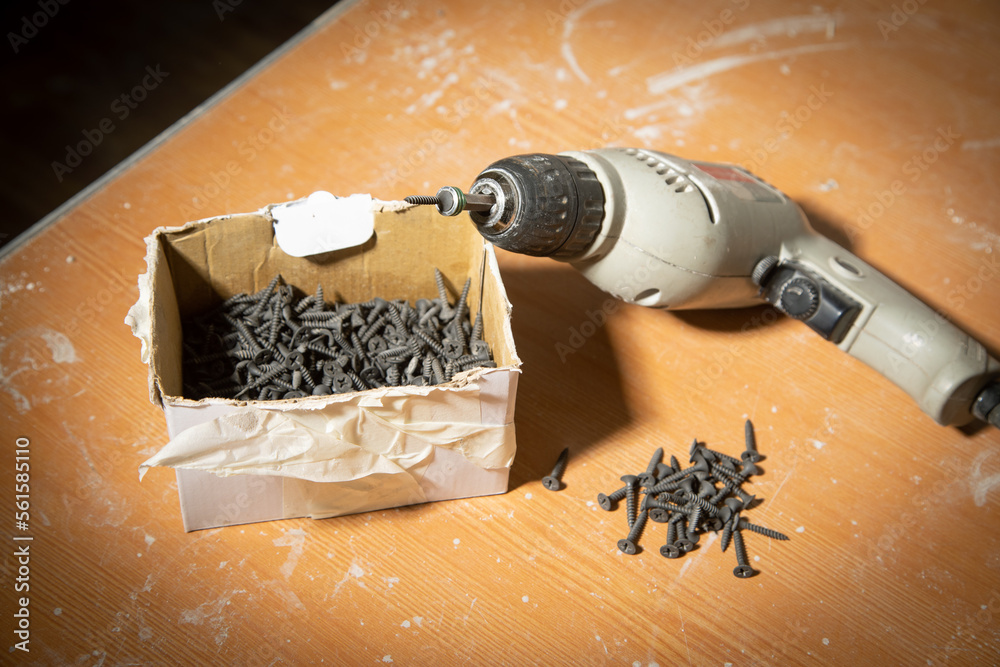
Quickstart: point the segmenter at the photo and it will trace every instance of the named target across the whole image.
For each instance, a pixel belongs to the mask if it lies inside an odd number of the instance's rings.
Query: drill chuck
[[[470,189],[469,195],[492,196],[497,203],[488,210],[470,210],[470,217],[486,240],[499,247],[516,253],[570,260],[582,254],[592,243],[600,230],[604,215],[605,193],[595,173],[582,162],[570,157],[546,154],[528,154],[504,158],[488,166],[477,178]]]

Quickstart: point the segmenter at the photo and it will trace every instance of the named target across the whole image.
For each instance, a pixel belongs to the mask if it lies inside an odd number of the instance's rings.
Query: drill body
[[[433,200],[444,214],[456,214],[466,209],[484,237],[495,245],[519,253],[551,257],[572,264],[596,286],[629,303],[664,309],[737,308],[769,303],[874,368],[911,395],[925,412],[942,424],[962,425],[977,417],[1000,427],[1000,363],[981,345],[915,297],[845,249],[813,231],[797,203],[739,166],[691,161],[660,152],[631,148],[608,148],[551,155],[535,154],[504,158],[484,169],[465,196],[456,188],[443,188]]]

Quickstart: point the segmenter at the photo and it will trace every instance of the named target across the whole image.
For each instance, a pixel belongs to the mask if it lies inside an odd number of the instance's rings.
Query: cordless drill
[[[608,148],[552,154],[531,154],[506,157],[486,167],[466,193],[453,186],[442,187],[435,196],[407,197],[410,204],[434,204],[443,215],[457,215],[466,210],[484,238],[504,250],[569,262],[598,287],[627,302],[662,309],[738,308],[767,302],[881,373],[909,394],[929,416],[944,425],[963,425],[977,418],[1000,427],[1000,363],[979,343],[877,270],[811,228],[802,210],[784,194],[739,166],[685,160],[669,154],[634,148]]]

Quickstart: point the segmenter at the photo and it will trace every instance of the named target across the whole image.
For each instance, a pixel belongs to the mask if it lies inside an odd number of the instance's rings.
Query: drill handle
[[[782,311],[804,321],[848,353],[872,367],[910,395],[924,411],[939,423],[961,425],[973,420],[972,407],[985,386],[1000,375],[1000,362],[989,355],[984,346],[956,327],[946,315],[934,310],[874,268],[832,241],[811,231],[783,244],[780,261],[764,283],[764,295]]]

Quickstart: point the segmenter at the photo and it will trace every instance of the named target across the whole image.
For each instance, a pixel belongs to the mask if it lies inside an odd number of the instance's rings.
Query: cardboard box
[[[510,328],[510,308],[493,251],[471,224],[438,215],[433,209],[374,201],[374,236],[360,246],[302,258],[288,256],[275,243],[271,206],[252,214],[225,216],[157,230],[147,239],[147,273],[139,277],[140,297],[126,320],[143,343],[142,360],[148,364],[150,400],[163,408],[171,441],[140,469],[155,465],[175,467],[185,530],[307,516],[321,518],[431,501],[504,493],[515,448],[513,419],[519,365]],[[182,397],[182,319],[209,309],[236,293],[258,291],[280,272],[285,282],[309,293],[322,283],[327,301],[358,302],[377,297],[410,301],[437,296],[433,268],[438,267],[455,295],[469,276],[473,278],[468,301],[473,316],[479,304],[484,318],[484,334],[498,368],[468,370],[445,384],[428,387],[386,387],[360,392],[277,401],[189,400]]]

